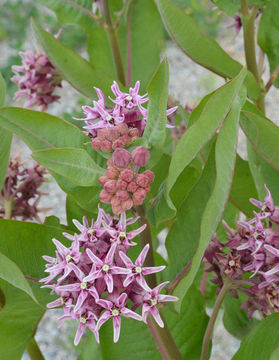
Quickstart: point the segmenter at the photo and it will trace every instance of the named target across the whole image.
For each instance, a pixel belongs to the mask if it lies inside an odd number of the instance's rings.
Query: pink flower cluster
[[[97,136],[92,139],[92,147],[97,150],[100,150],[104,152],[109,153],[113,152],[117,148],[123,148],[127,146],[134,140],[139,137],[139,130],[136,128],[129,128],[125,122],[120,124],[113,127],[98,129],[97,132]]]
[[[57,70],[50,61],[47,55],[40,52],[36,55],[33,51],[19,52],[22,59],[22,65],[18,66],[16,65],[12,66],[12,69],[15,74],[11,80],[18,85],[19,89],[15,94],[14,99],[17,100],[27,97],[24,107],[29,108],[36,106],[41,107],[41,111],[47,110],[48,105],[59,100],[60,96],[54,95],[53,93],[56,88],[61,86],[61,81],[62,79]]]
[[[44,181],[45,169],[36,162],[32,168],[26,168],[18,155],[13,159],[11,158],[10,160],[6,177],[0,196],[0,218],[5,217],[5,208],[9,202],[11,209],[10,219],[20,217],[24,220],[30,219],[31,220],[35,219],[39,220],[38,215],[39,210],[38,208],[38,204],[43,193],[38,190]]]
[[[113,108],[106,108],[105,97],[102,91],[98,88],[94,88],[96,91],[98,96],[98,100],[93,102],[93,107],[89,106],[83,106],[82,108],[86,118],[74,118],[77,120],[81,120],[85,122],[86,126],[84,126],[85,132],[88,135],[92,138],[98,136],[97,129],[112,128],[123,123],[127,124],[129,128],[137,128],[140,136],[142,136],[147,122],[148,110],[142,105],[150,100],[145,93],[143,96],[139,95],[140,82],[138,80],[133,88],[130,88],[128,93],[122,92],[119,88],[118,84],[114,81],[111,87],[113,93],[115,97],[114,99],[110,97],[109,98],[114,104]],[[167,117],[176,111],[177,107],[174,107],[167,110]]]
[[[132,208],[135,205],[141,205],[146,197],[146,193],[150,190],[150,185],[154,179],[154,173],[148,169],[141,173],[137,173],[140,166],[145,166],[149,159],[149,152],[145,147],[141,146],[136,148],[135,148],[131,156],[128,151],[120,148],[117,148],[113,154],[113,157],[108,160],[108,166],[105,175],[101,176],[99,180],[100,184],[104,187],[100,194],[100,200],[105,203],[111,204],[113,213],[117,215]]]
[[[279,223],[279,207],[275,206],[270,192],[266,186],[265,187],[267,193],[264,203],[255,199],[250,199],[251,202],[261,210],[258,212],[254,212],[255,217],[247,222],[237,221],[237,230],[233,230],[224,223],[228,234],[228,242],[225,244],[220,243],[215,236],[212,240],[208,248],[205,253],[205,258],[211,265],[209,271],[215,271],[215,276],[214,283],[222,286],[224,279],[228,277],[234,285],[231,294],[237,298],[237,290],[241,291],[249,297],[242,306],[242,308],[247,308],[250,316],[257,310],[267,315],[274,311],[279,312],[279,231],[278,227]],[[229,248],[228,252],[224,248]],[[248,273],[250,277],[245,276]]]
[[[135,222],[137,218],[126,219],[125,211],[119,217],[112,217],[100,208],[97,220],[89,224],[84,216],[82,224],[75,220],[73,222],[81,233],[72,235],[66,233],[62,234],[73,243],[68,248],[57,240],[53,239],[56,249],[56,257],[42,256],[47,261],[46,270],[48,276],[40,281],[45,284],[43,287],[51,288],[52,294],[56,294],[60,297],[46,306],[50,308],[62,306],[63,314],[59,319],[61,327],[66,319],[78,320],[79,323],[74,342],[76,346],[87,327],[92,331],[99,343],[99,328],[112,317],[114,333],[114,342],[118,342],[122,317],[132,318],[136,320],[146,322],[148,314],[151,314],[160,326],[164,326],[157,307],[159,303],[178,300],[173,296],[160,294],[161,289],[168,283],[163,283],[152,289],[147,284],[144,276],[162,271],[165,266],[153,267],[144,267],[144,262],[150,245],[145,246],[134,262],[128,257],[127,253],[131,247],[137,245],[132,240],[145,229],[145,225],[136,230],[127,232],[127,226]],[[142,315],[138,314],[135,310],[142,306]],[[132,304],[129,308],[127,302],[128,298]]]

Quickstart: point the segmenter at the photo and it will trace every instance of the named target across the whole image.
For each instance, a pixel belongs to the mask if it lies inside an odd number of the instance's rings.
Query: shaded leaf
[[[18,108],[9,107],[0,109],[0,126],[7,130],[11,131],[19,137],[29,146],[31,150],[40,150],[61,147],[74,147],[79,148],[83,146],[83,143],[87,141],[86,137],[77,127],[58,117],[50,115],[46,113]]]
[[[6,90],[6,85],[5,80],[4,80],[2,75],[0,71],[0,107],[4,105],[5,104]]]
[[[73,87],[86,96],[92,99],[96,98],[96,93],[92,86],[100,88],[106,94],[110,94],[110,86],[114,80],[111,78],[102,71],[93,69],[89,62],[84,59],[70,48],[63,44],[52,35],[36,25],[34,21],[32,23],[32,27],[37,40],[50,59],[54,66],[58,69],[60,73]]]
[[[176,6],[169,0],[156,0],[156,2],[166,27],[172,38],[189,57],[199,64],[225,78],[233,78],[241,71],[242,65],[230,57],[219,45],[215,40],[201,31],[193,19],[182,10]],[[245,83],[247,87],[249,96],[253,99],[255,99],[260,95],[260,90],[255,79],[251,73],[248,73]]]
[[[2,186],[4,183],[8,167],[10,154],[10,149],[12,137],[11,133],[1,128],[0,131],[0,191],[1,193]]]
[[[104,170],[98,166],[88,154],[85,150],[81,149],[69,148],[58,148],[46,150],[37,151],[32,154],[33,158],[47,168],[71,181],[73,183],[80,186],[91,186],[98,185],[98,179],[104,172]]]

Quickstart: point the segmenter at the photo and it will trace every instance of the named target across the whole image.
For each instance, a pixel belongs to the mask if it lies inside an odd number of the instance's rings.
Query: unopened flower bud
[[[117,189],[116,186],[116,180],[108,180],[104,185],[104,189],[109,193],[115,193]]]
[[[143,174],[149,178],[149,182],[152,183],[154,179],[154,177],[155,177],[153,172],[150,170],[146,170],[141,174]]]
[[[140,188],[141,189],[137,189],[135,193],[133,195],[133,201],[135,205],[141,205],[143,201],[145,198],[146,194],[145,190]]]
[[[100,177],[99,179],[99,183],[101,186],[105,186],[103,185],[109,180],[107,176],[105,175],[104,175]]]
[[[120,178],[117,182],[117,189],[122,190],[126,190],[128,184],[127,183],[127,182],[121,179]]]
[[[119,171],[116,169],[112,167],[108,167],[106,170],[106,176],[110,179],[117,179],[119,175]]]
[[[138,184],[137,186],[136,182],[133,181],[129,183],[127,189],[128,191],[134,193],[138,188]]]
[[[97,150],[100,150],[101,148],[101,140],[98,138],[94,138],[92,141],[92,147]]]
[[[143,146],[139,146],[133,150],[132,155],[132,159],[135,165],[141,166],[145,166],[148,162],[150,157],[150,154],[148,150]]]
[[[144,187],[148,185],[149,183],[150,182],[148,177],[144,174],[138,174],[136,179],[136,183],[140,186],[144,188]]]
[[[116,196],[117,196],[119,200],[123,201],[128,199],[129,197],[129,193],[127,191],[123,190],[119,190],[116,192]]]
[[[118,148],[114,151],[113,156],[113,160],[115,165],[120,168],[124,168],[128,166],[131,160],[131,156],[129,152],[127,150],[120,148]]]
[[[128,133],[130,137],[139,137],[139,130],[136,128],[132,128],[128,131],[130,132]]]
[[[120,135],[124,135],[128,134],[128,130],[129,130],[127,125],[126,123],[122,123],[120,124],[116,127],[120,134]]]
[[[100,200],[105,203],[109,204],[111,201],[113,195],[108,193],[107,191],[103,189],[100,193]]]
[[[121,139],[120,137],[119,139],[115,140],[112,145],[112,149],[115,150],[117,148],[122,148],[126,145],[125,144]]]
[[[100,147],[102,151],[107,152],[112,152],[112,145],[110,141],[108,140],[105,140],[101,141],[101,147]]]
[[[127,182],[129,183],[130,182],[133,180],[134,176],[135,175],[133,171],[129,169],[124,169],[126,170],[121,171],[121,176],[120,174],[121,179],[122,179]]]
[[[132,208],[133,204],[132,198],[131,200],[130,198],[126,200],[121,202],[121,206],[124,212],[125,211],[126,211]]]

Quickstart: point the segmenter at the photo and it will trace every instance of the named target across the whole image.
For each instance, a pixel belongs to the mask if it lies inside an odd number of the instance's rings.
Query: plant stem
[[[163,318],[163,314],[160,314],[165,325],[164,328],[159,327],[158,325],[150,315],[148,317],[148,325],[153,336],[158,346],[160,352],[164,360],[184,360],[170,332],[166,323]],[[146,213],[145,205],[141,205],[136,207],[137,213],[140,217],[138,221],[139,225],[141,226],[145,224],[147,225],[145,230],[140,234],[141,244],[142,249],[148,243],[150,246],[145,262],[145,265],[149,267],[155,265],[153,253],[152,237],[150,224],[147,218]],[[157,285],[156,276],[155,274],[150,274],[148,277],[147,282],[150,287],[153,288]]]
[[[5,219],[11,219],[13,207],[13,199],[9,198],[11,199],[4,199],[4,215]]]
[[[43,354],[42,354],[40,349],[35,339],[33,338],[32,338],[27,348],[27,351],[29,355],[31,360],[45,360]]]
[[[262,80],[259,74],[256,56],[255,43],[255,20],[258,10],[255,6],[249,14],[249,12],[246,0],[241,0],[241,5],[243,17],[242,17],[244,37],[244,41],[245,55],[246,60],[247,68],[255,77],[258,84],[261,90],[260,95],[255,102],[258,108],[265,114],[265,104],[264,100],[265,96],[265,88],[263,84]]]
[[[222,303],[226,294],[230,287],[230,283],[228,282],[224,282],[223,286],[217,298],[214,306],[213,311],[207,326],[203,341],[202,350],[201,360],[207,360],[208,354],[208,349],[212,335],[216,318],[220,309]]]
[[[125,76],[123,63],[118,39],[115,29],[115,28],[112,22],[110,13],[109,4],[108,0],[102,0],[102,6],[106,25],[105,28],[107,31],[113,57],[118,79],[124,86],[125,84]]]
[[[172,282],[168,285],[167,292],[169,294],[173,293],[173,292],[179,283],[183,278],[185,274],[191,266],[192,262],[190,261],[182,270]]]
[[[277,78],[279,74],[279,66],[278,66],[271,75],[271,76],[266,85],[266,92],[268,92],[274,82]]]

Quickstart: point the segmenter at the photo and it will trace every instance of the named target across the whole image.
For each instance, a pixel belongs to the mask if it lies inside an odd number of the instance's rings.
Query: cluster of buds
[[[61,83],[62,79],[57,70],[50,61],[47,55],[40,51],[37,55],[32,51],[18,53],[22,59],[22,65],[18,66],[16,65],[12,66],[12,69],[15,74],[11,80],[18,85],[19,89],[15,94],[14,99],[17,100],[27,97],[24,107],[31,108],[37,106],[41,107],[41,111],[47,110],[48,105],[59,100],[60,96],[54,94],[55,89],[62,86]]]
[[[224,244],[220,243],[215,236],[212,240],[208,248],[205,253],[205,260],[212,265],[208,271],[214,271],[215,277],[212,281],[221,287],[225,279],[229,279],[232,285],[231,294],[237,298],[237,291],[240,291],[249,297],[242,305],[242,308],[247,308],[250,318],[256,310],[266,315],[279,311],[279,231],[278,227],[279,223],[279,207],[275,206],[270,192],[266,186],[265,187],[267,194],[263,203],[255,199],[249,199],[253,204],[261,210],[258,212],[254,212],[254,218],[246,222],[237,221],[237,230],[233,230],[224,222],[228,236],[228,242]]]
[[[129,128],[137,129],[137,132],[133,131],[128,137],[133,138],[136,136],[142,136],[146,125],[148,114],[148,110],[142,106],[145,103],[149,100],[146,93],[144,96],[139,95],[140,82],[138,80],[133,88],[130,88],[128,93],[122,92],[119,88],[118,84],[114,81],[111,87],[112,91],[115,96],[113,100],[110,96],[109,98],[114,104],[114,108],[106,108],[105,97],[102,91],[98,88],[94,88],[96,91],[98,96],[98,100],[93,102],[93,107],[89,106],[83,106],[82,108],[86,118],[74,118],[77,120],[81,120],[85,122],[86,126],[84,126],[85,132],[87,135],[94,139],[96,136],[100,140],[105,138],[99,134],[97,130],[107,128],[113,128],[120,124],[126,123]],[[167,117],[176,111],[177,107],[174,107],[167,110]],[[100,149],[99,146],[100,142],[92,140],[92,144],[94,148]],[[124,143],[124,147],[126,144],[127,139]],[[119,147],[123,147],[122,143]],[[110,140],[111,144],[114,141]]]
[[[38,205],[40,198],[43,193],[38,190],[39,188],[45,180],[44,178],[45,170],[42,166],[37,163],[36,162],[32,168],[26,168],[18,155],[14,159],[10,159],[7,174],[0,196],[0,218],[15,218],[20,217],[24,220],[31,220],[35,219],[39,220],[38,215],[39,210]]]
[[[105,175],[101,176],[99,180],[100,184],[104,187],[100,194],[100,200],[105,203],[111,204],[113,213],[117,215],[132,208],[135,205],[141,205],[146,197],[146,193],[150,190],[150,183],[152,183],[154,179],[154,174],[151,170],[146,170],[142,173],[138,173],[139,167],[146,165],[149,159],[149,152],[145,147],[139,146],[133,150],[132,155],[126,150],[118,147],[114,152],[112,157],[108,161],[108,166]]]
[[[125,122],[120,124],[113,127],[105,128],[97,130],[97,136],[92,139],[92,147],[97,150],[100,150],[104,152],[109,153],[113,152],[116,148],[123,148],[127,146],[134,140],[139,137],[139,130],[136,128],[129,128]]]
[[[45,278],[40,280],[46,288],[51,288],[52,294],[56,294],[60,297],[47,305],[48,308],[63,307],[63,316],[59,317],[60,327],[66,319],[78,320],[79,323],[74,342],[76,346],[87,327],[92,331],[99,343],[99,328],[112,317],[114,333],[114,342],[118,342],[122,316],[140,321],[147,322],[147,316],[151,314],[160,327],[164,327],[157,305],[164,302],[178,300],[173,296],[159,294],[167,282],[163,283],[152,289],[148,285],[145,279],[146,275],[153,274],[163,270],[165,266],[153,267],[144,267],[144,262],[149,249],[149,245],[145,246],[134,262],[128,257],[127,253],[131,247],[137,245],[132,240],[145,229],[145,225],[136,230],[127,232],[127,226],[135,222],[137,218],[126,219],[125,212],[121,213],[120,218],[111,216],[99,208],[98,219],[90,224],[83,217],[83,223],[72,220],[81,233],[72,235],[66,233],[62,234],[73,243],[68,248],[57,240],[53,239],[56,249],[56,257],[42,256],[47,262],[46,271],[49,275]],[[141,315],[134,310],[142,306]],[[126,304],[128,299],[131,305]]]

